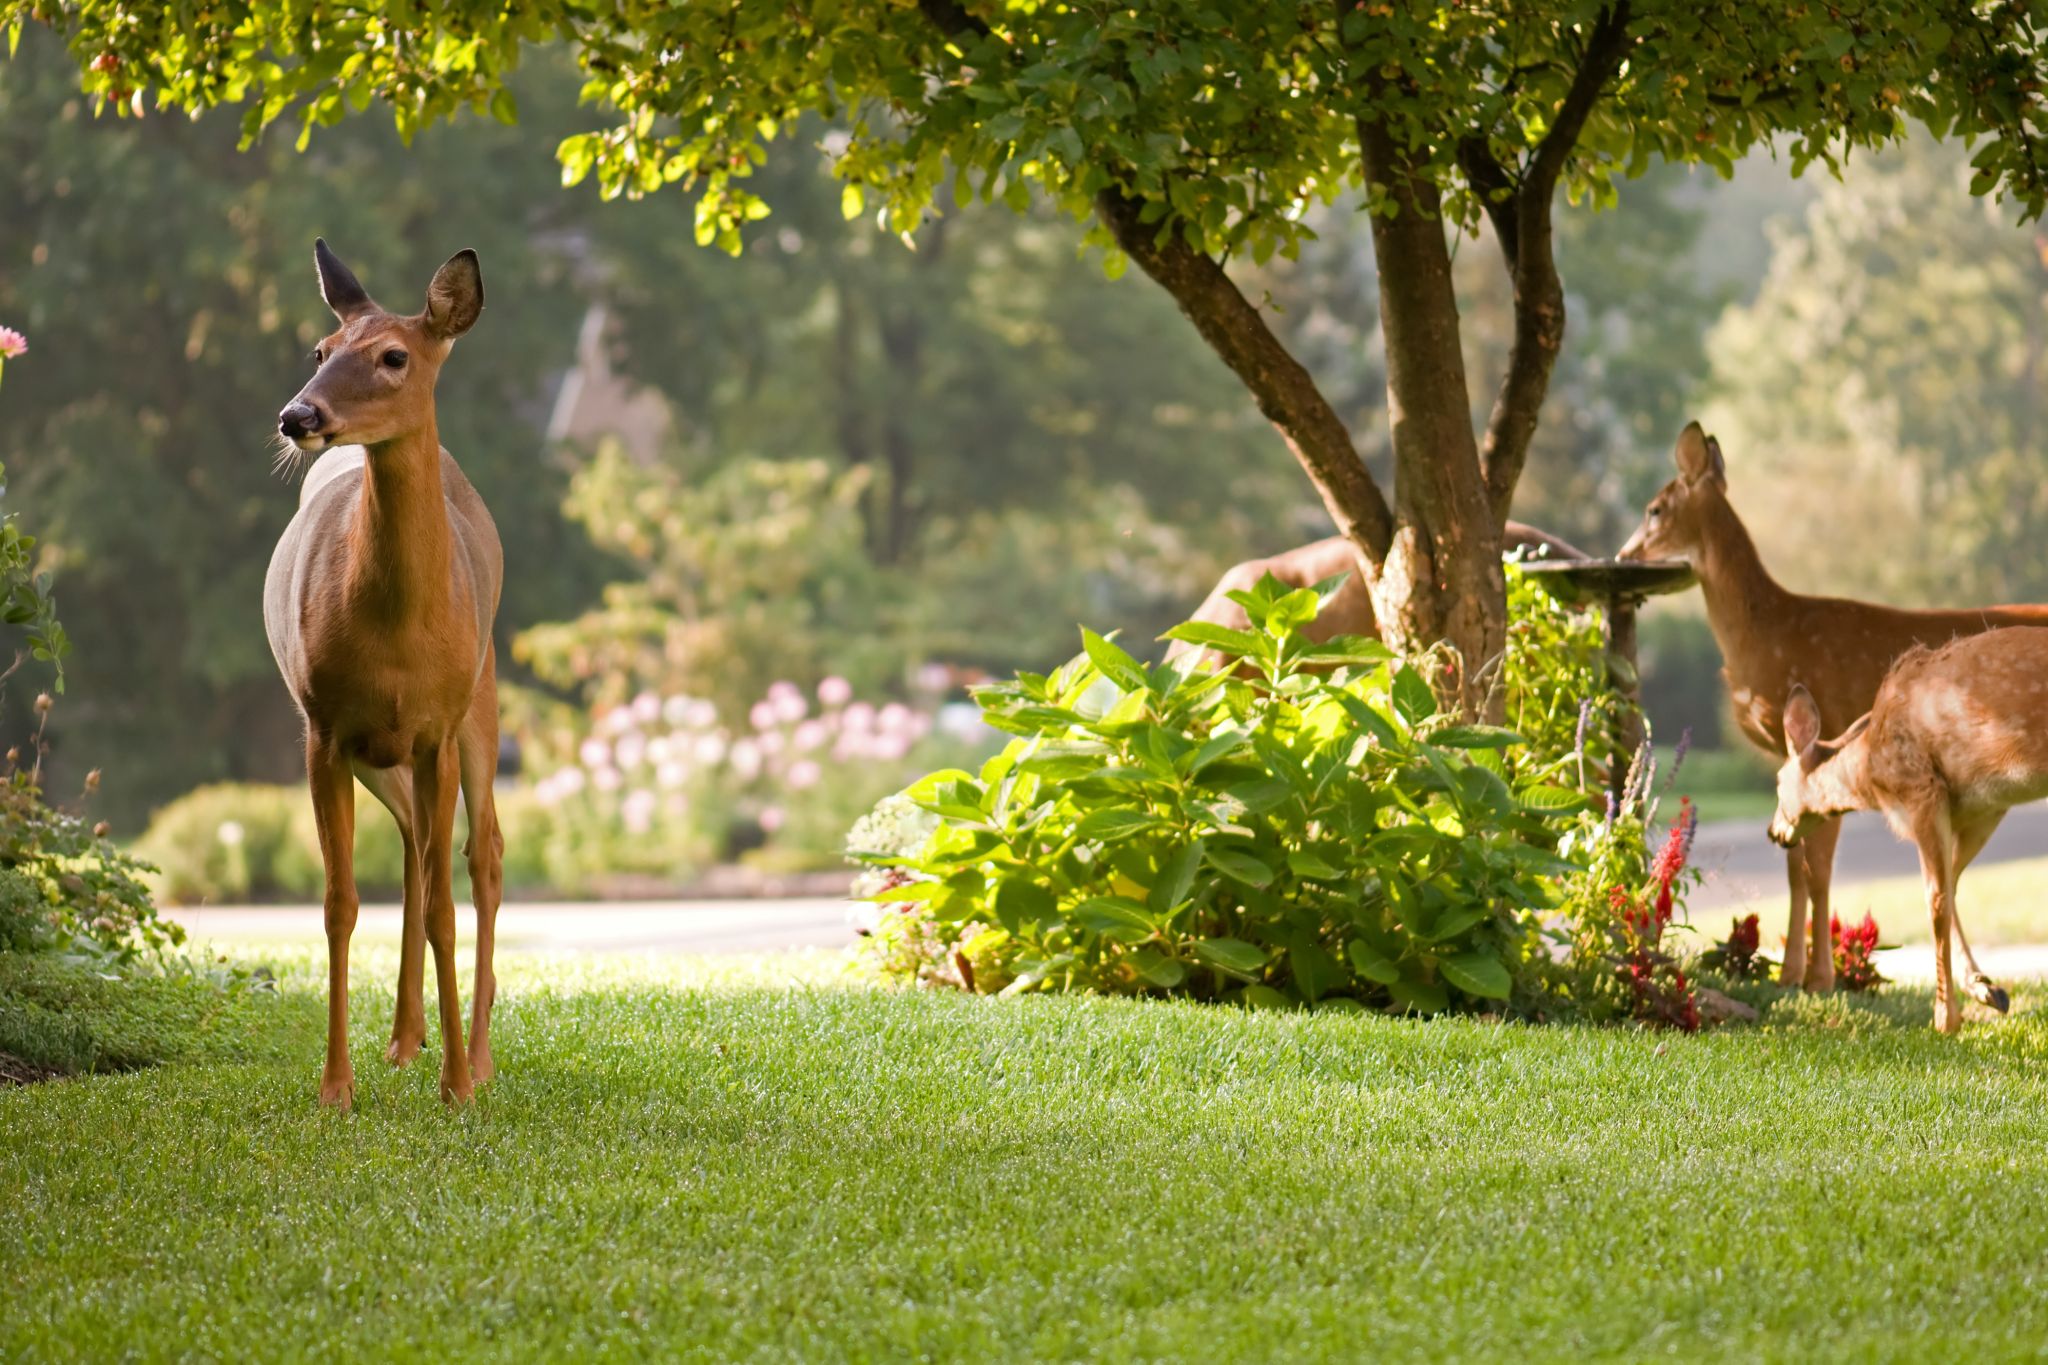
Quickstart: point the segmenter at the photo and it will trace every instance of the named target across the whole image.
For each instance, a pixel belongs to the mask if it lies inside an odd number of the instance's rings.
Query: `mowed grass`
[[[322,1011],[317,958],[283,960],[272,1028],[249,1032],[202,1061],[0,1092],[0,1355],[12,1360],[212,1358],[1109,1359],[2011,1358],[2048,1342],[2048,994],[2023,987],[2010,1019],[1973,1017],[1959,1039],[1931,1037],[1924,994],[1782,1003],[1759,1026],[1698,1037],[1454,1020],[1425,1023],[1073,998],[982,999],[858,988],[822,956],[725,961],[506,958],[496,1032],[501,1074],[469,1112],[445,1113],[434,1096],[435,1055],[398,1074],[379,1062],[394,964],[363,954],[353,1015],[359,1107],[347,1117],[315,1108]]]
[[[1957,886],[1959,913],[1972,946],[2048,943],[2048,857],[1987,864],[1966,870]],[[1926,944],[1932,937],[1924,884],[1918,875],[1845,885],[1838,882],[1831,895],[1831,912],[1846,923],[1861,921],[1866,912],[1876,915],[1885,945]],[[1732,909],[1722,909],[1697,916],[1697,925],[1712,939],[1724,938],[1731,919],[1756,911],[1772,951],[1784,932],[1787,902],[1782,889]]]

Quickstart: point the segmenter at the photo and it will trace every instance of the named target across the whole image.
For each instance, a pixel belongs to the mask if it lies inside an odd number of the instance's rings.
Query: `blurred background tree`
[[[511,563],[501,638],[514,680],[562,699],[609,704],[648,687],[707,695],[732,722],[773,681],[851,677],[863,696],[904,695],[927,662],[998,673],[1063,657],[1077,621],[1124,625],[1135,644],[1182,615],[1226,563],[1328,534],[1328,518],[1233,379],[1158,290],[1136,280],[1107,284],[1052,210],[958,205],[910,251],[846,209],[824,167],[778,157],[754,177],[777,214],[744,227],[737,259],[695,247],[687,195],[611,204],[561,192],[551,146],[586,124],[567,65],[534,60],[515,79],[519,129],[470,118],[422,130],[408,150],[380,119],[343,120],[300,154],[281,136],[238,154],[233,117],[94,119],[59,43],[32,24],[0,81],[0,316],[32,334],[37,352],[0,393],[0,450],[80,648],[54,734],[59,781],[102,763],[120,828],[187,789],[219,780],[298,780],[297,724],[267,655],[257,610],[262,569],[295,495],[269,472],[269,427],[324,323],[307,256],[316,232],[341,244],[385,303],[408,307],[436,263],[461,244],[479,248],[490,280],[490,313],[446,375],[442,429],[500,519]],[[1855,162],[1844,182],[1797,182],[1770,160],[1741,162],[1731,182],[1667,167],[1617,185],[1625,212],[1559,215],[1558,255],[1575,324],[1551,386],[1516,513],[1594,550],[1616,547],[1667,470],[1674,432],[1703,400],[1767,559],[1794,586],[1919,600],[2048,596],[2032,547],[2044,507],[2034,446],[2044,266],[2036,233],[1969,195],[1963,153],[1922,143]],[[1241,280],[1386,476],[1385,378],[1371,237],[1355,202],[1319,208],[1300,258],[1244,267]],[[1717,656],[1690,602],[1657,606],[1644,624],[1646,690],[1661,738],[1717,739]],[[1503,370],[1513,320],[1499,263],[1468,241],[1455,263],[1470,371],[1491,378]]]

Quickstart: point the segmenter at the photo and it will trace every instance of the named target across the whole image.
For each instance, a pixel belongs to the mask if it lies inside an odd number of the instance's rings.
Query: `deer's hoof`
[[[320,1091],[320,1104],[324,1107],[332,1107],[347,1113],[352,1107],[354,1087],[353,1075],[332,1079],[324,1079]]]
[[[421,1039],[394,1036],[388,1045],[385,1054],[386,1061],[394,1067],[402,1068],[409,1064],[420,1052],[422,1045]]]
[[[1970,983],[1972,995],[1981,1003],[2001,1014],[2010,1013],[2010,998],[2007,990],[1980,975],[1974,978]]]

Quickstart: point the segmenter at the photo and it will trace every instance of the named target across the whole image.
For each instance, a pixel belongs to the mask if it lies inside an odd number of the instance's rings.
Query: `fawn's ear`
[[[1819,740],[1821,721],[1817,706],[1808,692],[1802,685],[1795,683],[1787,697],[1783,712],[1783,725],[1788,755],[1801,756]]]
[[[483,308],[484,294],[478,257],[473,249],[464,249],[451,258],[437,271],[428,288],[425,321],[429,330],[443,339],[452,340],[467,332],[476,322]]]
[[[1705,434],[1700,424],[1696,421],[1688,424],[1679,439],[1674,455],[1676,466],[1687,483],[1711,482],[1726,489],[1725,466],[1717,440]]]
[[[354,275],[327,246],[323,239],[316,239],[315,250],[316,268],[323,299],[339,320],[344,322],[376,306]]]

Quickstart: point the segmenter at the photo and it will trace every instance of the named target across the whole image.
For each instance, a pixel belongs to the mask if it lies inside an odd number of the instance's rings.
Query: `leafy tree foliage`
[[[1826,187],[1801,220],[1779,237],[1763,289],[1750,305],[1730,312],[1712,334],[1713,421],[1729,460],[1731,487],[1770,565],[1792,586],[1924,603],[2042,599],[2048,588],[2039,548],[2048,533],[2048,494],[2041,481],[2044,348],[2048,342],[2048,238],[1959,193],[1973,172],[1960,150],[1919,140],[1862,164],[1857,175]]]
[[[7,1],[0,18],[18,26],[32,14],[64,30],[93,93],[115,104],[244,105],[247,136],[289,113],[306,130],[382,99],[405,133],[466,107],[517,117],[503,80],[528,44],[559,43],[573,51],[612,124],[562,143],[566,178],[595,174],[608,193],[643,194],[671,183],[698,185],[696,236],[734,251],[768,206],[749,186],[771,143],[817,113],[845,122],[836,162],[849,215],[874,202],[885,226],[908,235],[951,193],[1026,205],[1037,190],[1061,205],[1165,287],[1289,441],[1340,527],[1364,553],[1381,619],[1400,640],[1450,639],[1469,662],[1462,691],[1471,710],[1502,642],[1504,589],[1495,551],[1562,340],[1565,306],[1550,227],[1557,193],[1607,199],[1615,179],[1662,159],[1728,167],[1749,148],[1778,139],[1800,165],[1897,138],[1913,118],[1944,134],[1981,137],[1973,189],[2010,191],[2033,213],[2048,200],[2037,127],[2042,41],[2029,7],[1904,0],[1859,9],[1632,0],[1514,7],[1365,0],[1330,6],[1215,0],[1136,7],[953,0],[823,0],[814,4],[438,6],[374,3],[333,13],[291,5]],[[1297,251],[1307,232],[1302,208],[1362,184],[1371,205],[1393,412],[1394,498],[1364,471],[1345,424],[1223,267],[1231,258]],[[1473,432],[1445,230],[1490,220],[1515,291],[1512,355],[1481,437]]]

